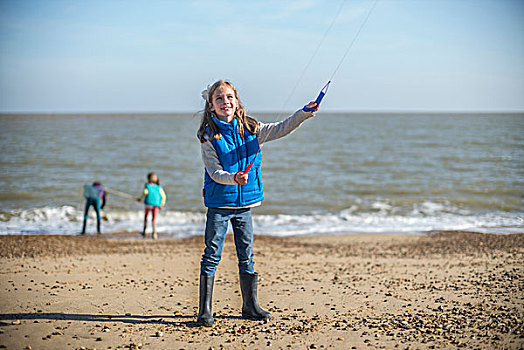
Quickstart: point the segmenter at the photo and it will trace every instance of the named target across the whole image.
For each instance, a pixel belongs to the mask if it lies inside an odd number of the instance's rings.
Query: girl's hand
[[[311,111],[314,112],[318,111],[319,107],[317,103],[314,101],[312,101],[310,102],[304,107],[309,109],[313,108],[315,109]]]
[[[243,172],[237,172],[234,177],[235,182],[239,184],[239,185],[243,185],[247,183],[248,179],[248,174],[244,174]]]

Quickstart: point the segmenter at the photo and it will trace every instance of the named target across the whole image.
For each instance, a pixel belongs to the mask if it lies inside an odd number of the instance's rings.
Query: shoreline
[[[0,235],[0,258],[41,257],[60,257],[74,255],[113,254],[117,253],[122,254],[151,251],[159,248],[184,245],[193,248],[197,247],[204,248],[203,235],[197,235],[180,238],[174,238],[166,234],[159,233],[159,239],[153,241],[149,232],[145,239],[141,237],[140,232],[132,232],[123,231],[98,235],[94,233],[83,235],[53,234],[16,234]],[[484,251],[495,248],[500,249],[510,249],[514,247],[519,247],[524,239],[524,233],[484,233],[469,231],[433,231],[424,233],[370,233],[278,236],[259,234],[254,235],[255,242],[261,241],[267,244],[274,244],[290,242],[311,241],[323,241],[332,242],[338,240],[372,241],[386,237],[396,238],[407,241],[410,247],[425,245],[430,252],[440,249],[440,253],[450,254],[463,252],[461,246],[467,245],[470,253]],[[456,242],[460,242],[460,246],[445,243],[445,237],[450,237]],[[227,239],[232,245],[232,233],[227,233]],[[400,247],[389,247],[397,249]],[[514,241],[518,242],[515,246]]]
[[[223,257],[217,272],[212,310],[217,314],[215,327],[197,328],[199,262],[203,247],[203,236],[180,239],[143,240],[89,236],[24,235],[0,236],[1,282],[0,345],[6,348],[87,349],[141,348],[146,349],[248,349],[257,348],[294,349],[441,348],[518,349],[524,347],[524,234],[497,235],[463,232],[435,232],[423,235],[369,234],[279,237],[255,235],[255,268],[260,275],[259,299],[262,306],[272,312],[274,318],[268,324],[240,319],[241,298],[239,291],[235,250],[231,235],[227,236]]]

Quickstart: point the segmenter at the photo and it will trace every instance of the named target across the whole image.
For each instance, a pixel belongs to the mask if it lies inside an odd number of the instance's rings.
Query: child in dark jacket
[[[85,205],[83,225],[81,234],[85,236],[89,209],[90,209],[91,205],[94,209],[96,214],[97,222],[97,233],[101,235],[101,225],[100,210],[103,209],[106,203],[106,195],[103,187],[100,182],[95,182],[91,185],[84,185],[84,196],[86,200]]]

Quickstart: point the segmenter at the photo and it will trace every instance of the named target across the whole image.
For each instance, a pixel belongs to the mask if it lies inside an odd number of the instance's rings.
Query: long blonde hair
[[[222,86],[226,86],[230,88],[234,91],[235,97],[238,102],[238,106],[233,117],[237,119],[239,126],[239,133],[244,137],[244,126],[252,134],[257,134],[259,130],[259,123],[254,119],[246,115],[246,110],[239,98],[237,90],[230,82],[223,80],[219,80],[212,85],[206,90],[204,91],[202,95],[205,100],[205,107],[202,114],[201,124],[197,132],[197,137],[202,144],[207,141],[205,136],[207,127],[211,133],[210,138],[220,139],[221,135],[219,130],[213,120],[213,116],[217,117],[211,110],[211,101],[216,90]]]

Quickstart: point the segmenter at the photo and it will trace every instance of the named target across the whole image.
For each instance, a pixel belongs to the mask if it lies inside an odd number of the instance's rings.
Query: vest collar
[[[220,120],[214,116],[213,115],[213,120],[219,129],[222,130],[234,128],[238,127],[237,126],[238,122],[236,118],[233,118],[232,122],[230,123],[225,122]]]

